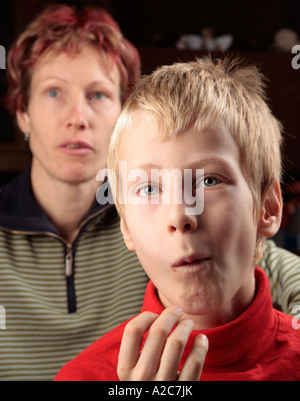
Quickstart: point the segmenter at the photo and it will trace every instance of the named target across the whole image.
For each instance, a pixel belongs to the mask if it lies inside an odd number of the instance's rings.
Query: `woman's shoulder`
[[[14,210],[20,205],[21,201],[24,201],[24,196],[27,196],[30,191],[30,173],[31,167],[29,166],[24,172],[20,174],[16,177],[10,182],[1,188],[0,189],[0,213],[10,213]]]
[[[88,347],[75,358],[69,362],[59,371],[54,380],[57,381],[112,381],[119,380],[117,374],[117,367],[119,352],[124,331],[129,320],[125,322],[106,334]]]

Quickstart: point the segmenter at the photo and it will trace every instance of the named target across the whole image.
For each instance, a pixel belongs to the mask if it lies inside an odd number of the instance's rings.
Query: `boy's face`
[[[156,127],[140,114],[134,119],[133,127],[122,142],[120,160],[127,161],[128,176],[133,169],[141,168],[149,172],[148,182],[137,182],[127,181],[129,203],[124,205],[124,217],[120,223],[126,244],[130,250],[135,250],[146,272],[158,290],[159,299],[165,307],[172,305],[178,306],[188,315],[224,315],[230,318],[232,314],[240,314],[254,298],[254,285],[253,262],[258,228],[253,216],[254,205],[250,189],[242,173],[239,149],[225,126],[208,132],[201,132],[191,129],[173,139],[162,142],[158,136]],[[137,199],[159,196],[164,189],[157,187],[155,182],[151,188],[150,168],[174,170],[180,169],[184,178],[184,169],[204,169],[204,178],[199,185],[204,186],[204,212],[199,215],[187,215],[185,204],[175,204],[171,197],[171,203],[155,202],[144,204]],[[171,192],[174,187],[171,183]]]

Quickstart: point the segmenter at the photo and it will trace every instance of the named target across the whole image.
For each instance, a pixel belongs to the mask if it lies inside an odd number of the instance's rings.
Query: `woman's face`
[[[32,168],[35,169],[35,174],[45,174],[57,180],[71,184],[81,183],[93,180],[94,182],[98,170],[105,167],[110,137],[114,126],[121,110],[121,85],[119,71],[114,63],[112,67],[105,64],[105,60],[94,47],[87,46],[73,56],[65,53],[44,56],[33,68],[28,107],[25,112],[17,111],[17,118],[20,129],[25,133],[29,134],[31,151],[33,156]]]

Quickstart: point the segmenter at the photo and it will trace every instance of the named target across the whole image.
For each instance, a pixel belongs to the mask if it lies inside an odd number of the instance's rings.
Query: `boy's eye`
[[[206,178],[202,178],[198,185],[201,187],[206,188],[214,187],[222,183],[222,180],[216,177],[212,176],[207,176]]]
[[[204,179],[204,186],[208,187],[212,187],[217,185],[219,182],[219,180],[217,178],[213,177],[209,177]]]
[[[157,187],[152,185],[149,185],[145,187],[140,190],[140,192],[141,196],[145,196],[147,197],[156,195],[158,193],[158,189]]]

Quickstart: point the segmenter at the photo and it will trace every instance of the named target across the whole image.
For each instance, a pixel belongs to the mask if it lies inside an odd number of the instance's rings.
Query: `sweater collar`
[[[32,191],[31,180],[31,165],[29,165],[26,170],[13,181],[0,190],[0,227],[7,230],[30,233],[35,233],[39,232],[46,233],[51,233],[59,236],[60,234],[54,226],[48,219],[46,215],[36,201]],[[95,203],[85,220],[100,213],[108,205],[99,205],[95,198]]]
[[[209,350],[206,359],[204,372],[207,373],[227,370],[239,372],[246,370],[260,360],[270,348],[276,336],[278,323],[276,313],[273,308],[269,281],[266,275],[260,268],[255,268],[256,288],[256,295],[254,300],[244,313],[235,320],[225,325],[212,329],[200,331],[193,331],[186,347],[181,364],[182,365],[191,351],[195,337],[200,334],[205,334],[209,340]],[[142,312],[149,311],[159,314],[161,314],[164,309],[157,296],[156,289],[150,280],[146,292]]]

